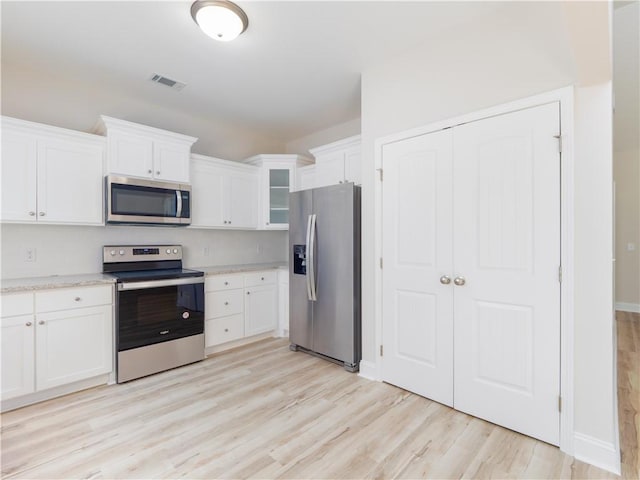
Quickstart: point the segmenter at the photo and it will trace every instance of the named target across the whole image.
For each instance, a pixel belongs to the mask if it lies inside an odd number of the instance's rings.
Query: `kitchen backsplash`
[[[40,276],[94,273],[102,271],[102,249],[103,245],[152,244],[179,244],[184,246],[184,266],[189,267],[272,262],[283,262],[287,260],[288,231],[251,231],[205,230],[176,227],[109,226],[103,227],[3,224],[1,228],[1,278],[18,278]]]

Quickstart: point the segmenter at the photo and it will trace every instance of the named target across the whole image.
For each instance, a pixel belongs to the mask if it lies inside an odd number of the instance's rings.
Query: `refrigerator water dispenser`
[[[306,275],[306,245],[293,245],[293,274]]]

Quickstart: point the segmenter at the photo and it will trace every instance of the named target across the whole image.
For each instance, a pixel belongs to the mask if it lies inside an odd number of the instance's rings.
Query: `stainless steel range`
[[[204,272],[182,269],[182,247],[178,245],[152,245],[148,246],[105,246],[103,250],[103,272],[116,276],[116,346],[117,382],[120,383],[204,359]]]

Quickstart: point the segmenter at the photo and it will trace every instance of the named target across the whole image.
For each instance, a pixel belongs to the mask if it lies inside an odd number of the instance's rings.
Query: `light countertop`
[[[57,275],[42,277],[36,277],[9,279],[3,279],[0,283],[0,293],[6,293],[21,292],[70,287],[89,286],[103,284],[113,284],[115,281],[114,277],[100,273],[93,274],[63,275]]]
[[[7,279],[2,279],[0,283],[0,293],[10,293],[72,287],[89,286],[103,284],[111,284],[115,283],[115,278],[109,275],[98,273],[91,274],[65,275],[57,275],[41,277],[34,277]],[[191,267],[186,268],[202,271],[207,275],[215,275],[256,271],[283,268],[287,267],[286,262],[273,262],[254,264],[213,266]]]

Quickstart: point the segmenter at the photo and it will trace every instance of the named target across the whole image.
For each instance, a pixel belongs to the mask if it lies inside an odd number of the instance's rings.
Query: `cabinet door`
[[[344,163],[344,151],[338,151],[325,155],[319,156],[316,162],[316,187],[319,187],[338,184],[343,182],[345,178]]]
[[[103,306],[40,314],[36,316],[37,325],[36,334],[36,384],[38,391],[112,372],[112,306]]]
[[[36,174],[37,142],[35,136],[27,135],[13,132],[6,129],[2,132],[1,183],[1,220],[6,221],[36,222]]]
[[[344,156],[344,178],[345,182],[351,182],[360,185],[362,184],[361,165],[361,150],[360,146],[347,149]]]
[[[289,194],[291,183],[293,168],[270,168],[267,172],[267,197],[265,203],[266,209],[265,213],[266,217],[266,228],[273,229],[288,229],[289,217]]]
[[[110,173],[135,176],[137,177],[152,178],[153,172],[153,143],[151,139],[145,137],[118,131],[109,132],[108,139],[108,159]]]
[[[277,326],[278,300],[276,285],[266,285],[245,290],[245,336],[249,336],[274,330]]]
[[[155,141],[153,145],[153,175],[155,179],[176,182],[189,183],[189,169],[190,147],[185,145],[167,142]]]
[[[37,176],[38,222],[103,224],[103,150],[101,146],[78,143],[73,141],[41,139],[38,143],[38,172]]]
[[[229,177],[230,185],[230,196],[229,200],[230,220],[230,225],[234,227],[256,228],[258,221],[258,201],[259,179],[258,174],[246,173],[234,173]]]
[[[315,165],[310,165],[296,169],[296,180],[295,191],[310,189],[315,188],[316,184],[315,181],[316,169]]]
[[[192,163],[193,176],[192,189],[192,226],[197,227],[217,227],[227,225],[223,223],[226,219],[225,204],[224,196],[226,187],[225,184],[226,180],[224,172],[220,169],[212,166],[204,165],[197,163]]]
[[[34,328],[34,318],[32,314],[2,318],[1,352],[2,372],[1,380],[2,388],[1,396],[3,400],[34,392]]]

